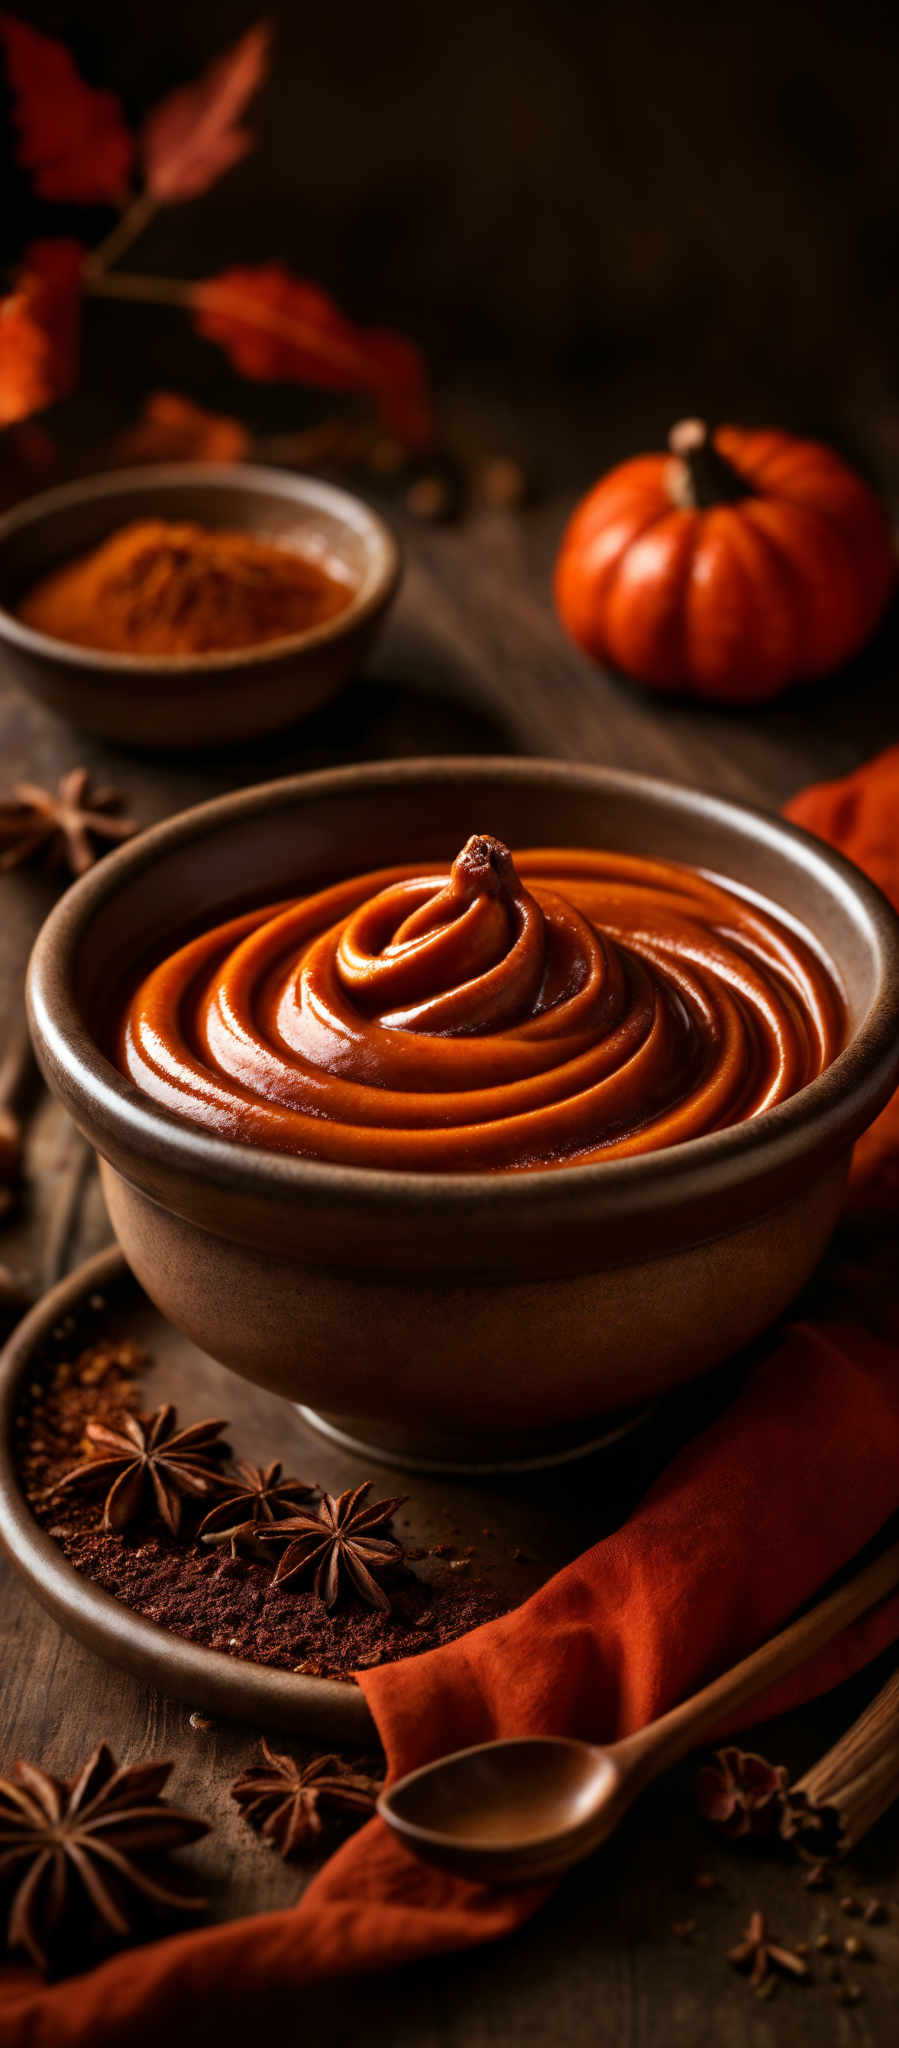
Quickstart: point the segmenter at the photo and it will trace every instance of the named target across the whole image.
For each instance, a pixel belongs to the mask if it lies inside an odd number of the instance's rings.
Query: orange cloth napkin
[[[899,746],[894,746],[843,779],[816,785],[800,793],[786,807],[786,816],[836,847],[870,875],[899,912]],[[850,1211],[865,1215],[894,1214],[899,1210],[899,1090],[856,1146],[847,1205]]]
[[[626,1524],[557,1576],[524,1606],[443,1649],[360,1675],[394,1776],[450,1749],[502,1734],[563,1732],[604,1741],[639,1727],[761,1642],[876,1534],[899,1507],[899,1353],[859,1328],[797,1324],[780,1333],[729,1409],[675,1456]],[[175,1937],[113,1959],[83,1978],[45,1989],[30,1968],[10,1964],[0,1980],[0,2048],[154,2048],[167,2037],[222,2048],[256,2025],[300,2030],[303,1987],[329,1976],[375,1970],[491,1940],[523,1923],[545,1894],[478,1888],[422,1866],[399,1846],[382,1823],[372,1820],[329,1861],[298,1908]],[[826,1690],[886,1647],[899,1634],[899,1601],[896,1595],[745,1713],[744,1725]],[[853,820],[867,807],[863,788]]]

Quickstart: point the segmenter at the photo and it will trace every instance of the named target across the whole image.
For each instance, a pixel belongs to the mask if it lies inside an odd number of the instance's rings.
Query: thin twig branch
[[[85,264],[85,278],[99,278],[142,233],[157,210],[156,202],[148,192],[143,192],[131,201],[110,233],[87,258]]]

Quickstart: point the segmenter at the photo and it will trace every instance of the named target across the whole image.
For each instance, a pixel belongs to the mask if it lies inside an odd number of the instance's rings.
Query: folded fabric
[[[569,1733],[602,1742],[642,1726],[761,1642],[858,1552],[899,1508],[899,1353],[860,1328],[796,1324],[777,1336],[729,1409],[675,1457],[624,1527],[584,1555],[513,1613],[438,1651],[359,1675],[394,1776],[465,1744],[513,1733]],[[31,1969],[11,1964],[0,1977],[0,2048],[155,2048],[164,2037],[222,2048],[260,2022],[297,2031],[303,1988],[326,1977],[379,1969],[491,1940],[527,1920],[544,1894],[476,1888],[419,1864],[374,1820],[327,1863],[298,1908],[175,1937],[111,1960],[81,1979],[44,1989]],[[809,791],[790,805],[788,814],[853,856],[899,905],[899,747],[844,781]],[[899,1635],[899,1595],[883,1604],[741,1716],[740,1726],[815,1696],[863,1665]],[[899,1096],[856,1150],[853,1199],[862,1206],[899,1207]]]
[[[899,911],[899,746],[894,746],[846,777],[812,786],[799,794],[786,807],[786,816],[836,847],[869,874]],[[855,1147],[847,1209],[866,1215],[899,1213],[899,1091]]]
[[[899,1505],[899,1353],[859,1329],[794,1325],[749,1376],[733,1405],[673,1459],[626,1525],[564,1570],[519,1609],[442,1649],[360,1675],[394,1775],[455,1747],[505,1734],[562,1732],[604,1741],[643,1725],[768,1636],[881,1528]],[[480,1943],[510,1931],[532,1913],[542,1894],[477,1888],[419,1864],[376,1819],[365,1826],[323,1869],[298,1908],[173,1938],[111,1960],[83,1978],[43,1990],[33,1972],[12,1965],[5,1974],[0,2011],[1,2048],[150,2048],[166,2037],[222,2047],[261,2020],[296,2019],[303,1987],[326,1975],[387,1969],[406,1960]],[[899,1634],[899,1597],[877,1609],[752,1709],[753,1719],[810,1697],[860,1666]]]

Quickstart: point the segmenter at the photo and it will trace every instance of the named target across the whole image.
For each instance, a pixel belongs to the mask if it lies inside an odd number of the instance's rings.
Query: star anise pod
[[[0,800],[0,871],[8,870],[43,855],[49,865],[67,864],[75,876],[85,873],[98,857],[97,841],[120,842],[132,836],[138,828],[134,820],[122,814],[123,796],[116,790],[104,788],[91,791],[88,771],[80,766],[62,777],[55,792],[25,781],[15,785],[10,796]]]
[[[204,1497],[222,1488],[224,1482],[215,1462],[228,1448],[216,1440],[227,1425],[222,1419],[207,1419],[178,1432],[176,1413],[171,1404],[164,1404],[148,1415],[124,1417],[120,1430],[90,1421],[85,1432],[98,1454],[66,1474],[58,1483],[55,1493],[74,1486],[90,1490],[110,1484],[103,1511],[103,1526],[108,1533],[119,1533],[152,1504],[173,1535],[179,1532],[183,1496]]]
[[[241,1541],[253,1547],[261,1525],[275,1524],[306,1496],[315,1491],[313,1486],[298,1479],[283,1477],[281,1462],[275,1462],[263,1468],[241,1460],[235,1460],[234,1473],[222,1474],[222,1486],[228,1489],[227,1495],[208,1512],[197,1531],[198,1540],[211,1545],[229,1544],[234,1556]]]
[[[759,1911],[754,1911],[740,1943],[729,1951],[728,1959],[734,1967],[748,1974],[753,1985],[758,1986],[764,1982],[771,1967],[800,1981],[807,1981],[810,1975],[809,1965],[803,1957],[784,1947],[769,1935],[764,1914]]]
[[[330,1610],[337,1602],[345,1580],[367,1605],[389,1614],[390,1600],[373,1575],[403,1561],[403,1547],[393,1539],[378,1538],[373,1532],[386,1528],[402,1501],[400,1497],[364,1504],[373,1482],[346,1491],[336,1498],[325,1492],[317,1512],[303,1511],[258,1534],[261,1542],[281,1542],[288,1545],[278,1563],[273,1583],[280,1586],[306,1575],[313,1575],[314,1590]]]
[[[262,1835],[288,1857],[323,1831],[321,1807],[371,1813],[382,1784],[333,1754],[321,1757],[301,1767],[288,1756],[274,1753],[263,1738],[261,1748],[265,1762],[251,1766],[232,1784],[231,1793],[250,1823],[260,1828]]]
[[[158,1859],[169,1850],[194,1842],[209,1832],[208,1824],[168,1805],[160,1795],[173,1767],[168,1761],[118,1768],[107,1745],[101,1742],[76,1777],[68,1781],[53,1777],[33,1764],[18,1762],[15,1778],[0,1778],[0,1886],[13,1892],[5,1934],[9,1949],[24,1949],[44,1972],[63,1956],[78,1956],[81,1944],[99,1926],[106,1936],[124,1940],[131,1933],[134,1910],[140,1901],[177,1910],[201,1910],[206,1900],[174,1891],[157,1874]]]
[[[699,1771],[697,1778],[697,1794],[700,1813],[719,1828],[729,1838],[770,1835],[779,1829],[786,1805],[788,1774],[782,1766],[774,1766],[758,1754],[743,1752],[734,1745],[716,1751],[714,1760]]]

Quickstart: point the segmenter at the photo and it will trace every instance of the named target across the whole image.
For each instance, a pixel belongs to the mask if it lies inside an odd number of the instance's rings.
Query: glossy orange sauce
[[[645,1153],[741,1122],[788,1098],[830,1064],[844,1041],[844,1010],[837,988],[817,954],[769,909],[686,867],[594,850],[545,849],[513,855],[490,835],[474,835],[449,869],[387,868],[235,918],[180,948],[148,974],[128,1004],[119,1044],[120,1067],[147,1096],[193,1124],[243,1143],[354,1165],[436,1171],[536,1169]]]

